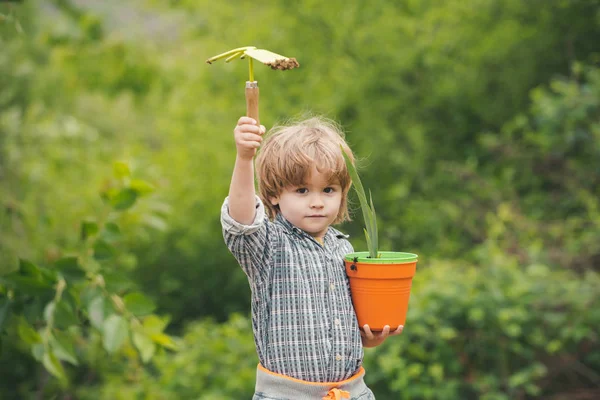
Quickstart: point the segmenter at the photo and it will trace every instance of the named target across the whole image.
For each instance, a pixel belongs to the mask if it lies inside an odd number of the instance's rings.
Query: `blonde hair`
[[[259,196],[263,202],[271,219],[275,218],[280,208],[271,204],[271,199],[280,195],[285,187],[303,185],[314,165],[320,173],[327,173],[329,181],[338,180],[342,189],[342,198],[338,214],[333,223],[335,224],[350,220],[347,203],[347,195],[352,182],[341,151],[341,147],[354,163],[354,156],[344,138],[344,134],[338,124],[331,120],[321,117],[312,117],[307,119],[282,125],[276,126],[269,131],[256,157],[256,168]]]

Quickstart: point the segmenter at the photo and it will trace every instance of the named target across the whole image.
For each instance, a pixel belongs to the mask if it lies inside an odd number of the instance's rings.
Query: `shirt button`
[[[339,318],[338,320],[337,317],[334,322],[335,322],[335,325],[340,325],[341,322]]]
[[[335,288],[335,286],[332,282],[330,285],[330,289],[333,291]]]
[[[339,361],[342,359],[342,356],[339,354],[336,355],[336,360]]]

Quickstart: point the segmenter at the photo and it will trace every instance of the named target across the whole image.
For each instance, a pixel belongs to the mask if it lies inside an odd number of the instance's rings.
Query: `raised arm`
[[[248,117],[241,117],[238,121],[236,128],[234,130],[234,135],[237,151],[236,159],[229,192],[229,214],[236,221],[242,224],[252,224],[256,212],[255,203],[254,170],[253,159],[262,141],[262,136],[265,132],[265,126],[257,126],[257,122],[253,119]]]

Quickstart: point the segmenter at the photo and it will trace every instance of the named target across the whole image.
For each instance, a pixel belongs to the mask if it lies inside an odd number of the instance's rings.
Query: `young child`
[[[347,197],[351,182],[341,151],[340,144],[349,156],[353,155],[335,123],[319,118],[312,118],[293,125],[277,127],[271,130],[256,158],[259,196],[255,195],[253,159],[263,140],[265,128],[249,117],[240,117],[234,132],[237,154],[229,194],[222,207],[221,218],[225,242],[247,276],[252,290],[252,324],[259,361],[254,399],[374,399],[374,395],[364,383],[363,347],[373,347],[382,343],[388,335],[400,335],[403,326],[391,333],[388,325],[379,335],[374,335],[367,325],[359,329],[351,299],[349,285],[342,258],[353,250],[346,236],[330,226],[348,220]]]

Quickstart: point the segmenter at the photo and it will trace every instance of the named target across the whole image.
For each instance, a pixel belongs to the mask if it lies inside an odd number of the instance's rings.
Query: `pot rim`
[[[345,255],[344,260],[351,262],[356,258],[359,263],[374,264],[400,264],[418,262],[418,255],[413,253],[400,252],[386,251],[379,251],[378,253],[380,257],[375,259],[369,257],[370,252],[369,254],[368,250],[363,252],[355,252]]]

